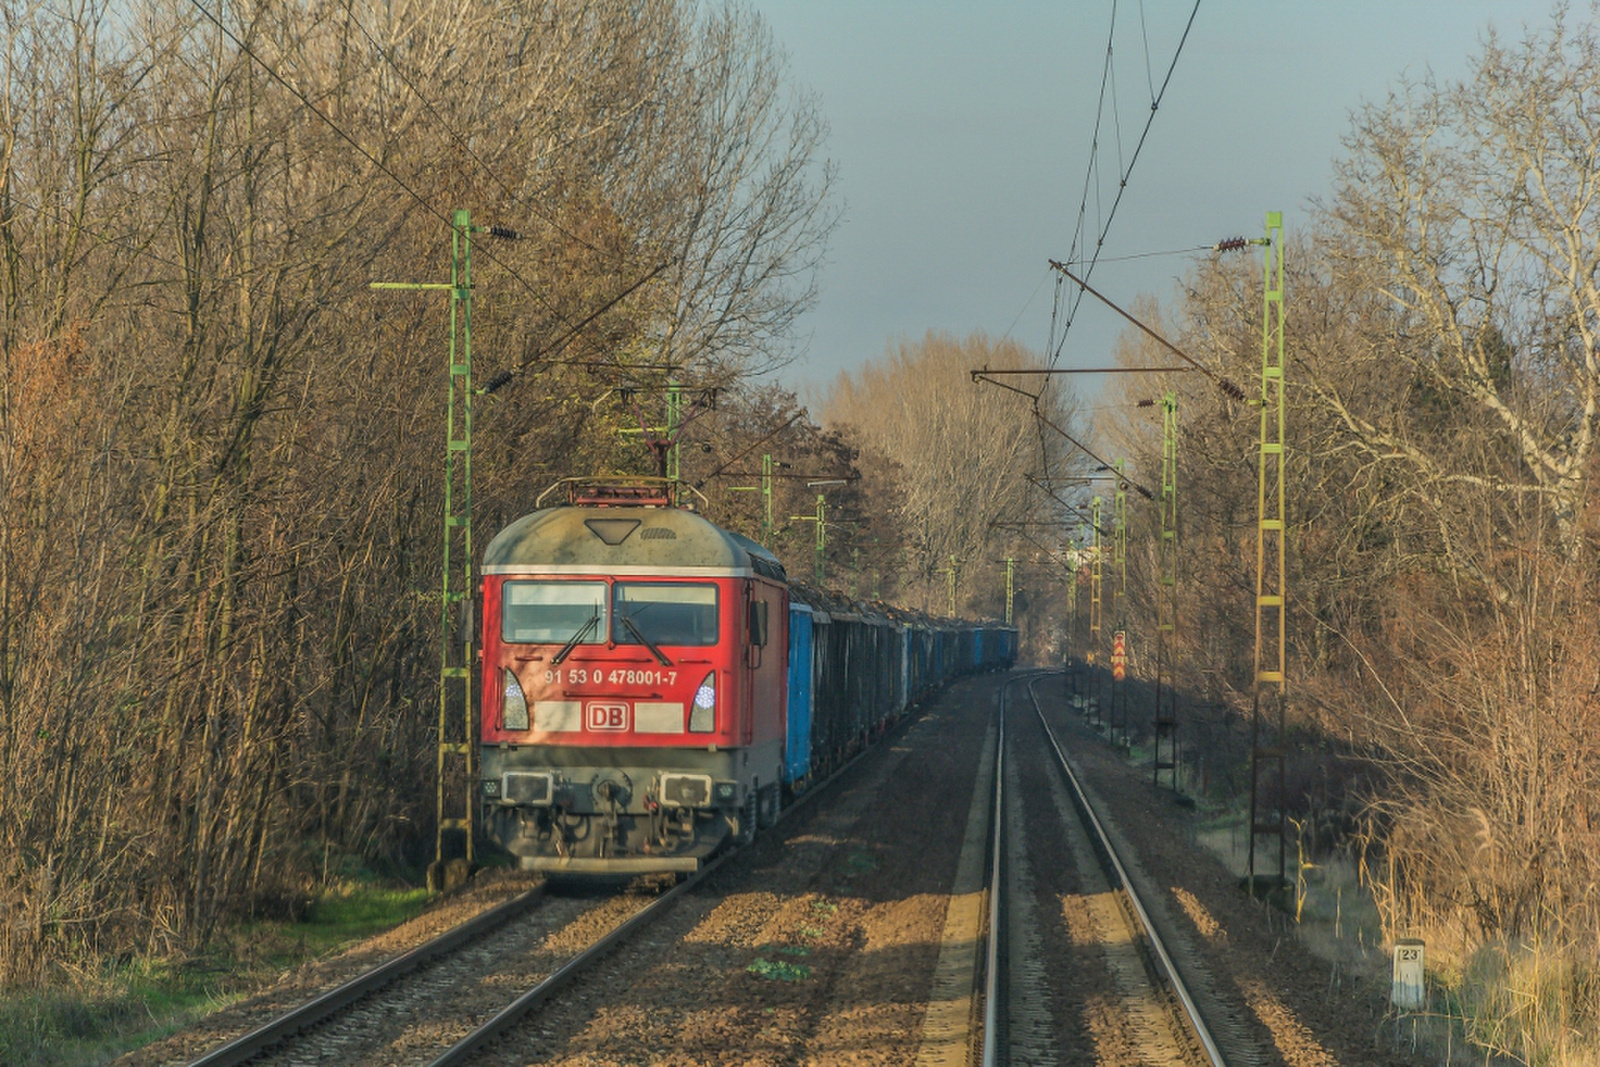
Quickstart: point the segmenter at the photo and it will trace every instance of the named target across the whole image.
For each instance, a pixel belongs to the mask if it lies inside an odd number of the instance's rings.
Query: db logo
[[[624,731],[628,729],[629,707],[624,703],[613,703],[591,702],[586,705],[586,728],[591,731]]]

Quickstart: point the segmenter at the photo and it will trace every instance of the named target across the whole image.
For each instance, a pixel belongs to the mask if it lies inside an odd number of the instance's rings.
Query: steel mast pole
[[[475,636],[467,606],[473,593],[471,474],[472,425],[471,282],[470,252],[472,228],[469,211],[457,209],[452,216],[451,271],[449,283],[373,282],[373,290],[447,291],[451,297],[447,357],[448,382],[444,463],[442,570],[440,601],[440,644],[436,768],[436,828],[435,859],[426,872],[429,890],[445,889],[464,880],[475,864],[474,748],[475,708],[472,668]],[[459,776],[454,778],[461,790],[461,814],[448,815],[452,762],[459,757]],[[461,857],[446,858],[445,837],[453,832],[462,835]],[[461,858],[466,869],[456,873],[450,865]]]
[[[1125,459],[1118,459],[1115,464],[1116,477],[1113,508],[1113,565],[1117,583],[1113,593],[1113,615],[1114,623],[1112,695],[1108,726],[1113,740],[1119,737],[1124,744],[1128,741],[1128,715],[1125,677],[1119,677],[1119,667],[1125,676],[1126,643],[1127,525],[1127,483],[1125,475]],[[1122,662],[1118,661],[1119,646],[1122,653]]]
[[[825,495],[819,491],[816,500],[815,543],[815,557],[814,561],[815,579],[819,589],[823,586],[826,542]]]
[[[1101,524],[1102,499],[1098,494],[1091,500],[1091,519],[1093,542],[1091,561],[1090,606],[1090,641],[1086,656],[1087,666],[1092,670],[1096,665],[1098,653],[1101,645],[1102,614],[1103,544]],[[1098,725],[1099,719],[1098,696],[1090,696],[1091,724]]]
[[[1014,591],[1015,593],[1014,579],[1015,557],[1007,557],[1006,562],[1006,590],[1005,613],[1005,622],[1008,627],[1013,624]]]
[[[814,543],[814,580],[817,588],[821,590],[824,580],[824,562],[826,539],[825,531],[826,525],[826,505],[824,493],[819,490],[816,496],[815,513],[811,515],[790,515],[790,522],[808,521],[815,524]]]
[[[667,393],[666,427],[668,439],[671,443],[668,451],[666,477],[674,483],[680,480],[680,443],[677,432],[681,422],[682,406],[682,394],[681,385],[678,381],[669,379]]]
[[[1163,425],[1163,462],[1161,492],[1161,521],[1157,599],[1157,650],[1154,727],[1153,785],[1160,786],[1162,770],[1170,771],[1170,785],[1175,792],[1178,788],[1176,658],[1178,541],[1177,532],[1177,393],[1168,391],[1162,401]]]
[[[1071,678],[1071,686],[1075,707],[1081,698],[1081,664],[1077,662],[1078,654],[1081,650],[1078,638],[1079,619],[1078,604],[1079,594],[1081,553],[1074,538],[1069,557],[1071,568],[1071,580],[1068,588],[1069,614],[1067,633],[1067,668]]]
[[[773,514],[773,461],[770,453],[765,453],[763,458],[761,491],[764,505],[764,515],[762,529],[762,546],[770,549],[774,527]]]
[[[439,723],[436,863],[442,867],[432,880],[442,889],[451,880],[445,876],[445,833],[459,833],[468,870],[475,864],[473,707],[472,665],[475,636],[470,625],[459,626],[459,634],[452,635],[453,615],[465,621],[464,603],[471,601],[473,580],[471,532],[472,373],[471,330],[471,213],[459,209],[453,216],[452,251],[451,326],[444,510],[443,577],[441,593],[441,667]],[[448,816],[447,787],[450,762],[455,762],[465,786],[459,816]],[[450,728],[450,704],[459,706],[460,735]],[[451,649],[459,650],[459,658],[452,662]],[[452,547],[460,549],[453,560]]]
[[[1255,687],[1252,717],[1249,875],[1252,894],[1258,890],[1257,838],[1276,837],[1278,847],[1276,892],[1286,884],[1286,702],[1286,557],[1285,470],[1286,414],[1284,399],[1285,354],[1282,219],[1280,211],[1266,215],[1260,398],[1260,427],[1258,457],[1258,502],[1254,669]]]

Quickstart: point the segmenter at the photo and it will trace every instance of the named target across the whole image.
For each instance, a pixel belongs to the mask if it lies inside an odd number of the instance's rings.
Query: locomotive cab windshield
[[[600,581],[549,581],[511,580],[505,582],[502,591],[502,618],[501,637],[506,643],[563,645],[585,630],[591,643],[605,641],[608,602],[606,582]]]
[[[614,621],[611,639],[618,644],[641,644],[688,646],[709,646],[717,644],[719,631],[717,587],[711,583],[619,582],[613,586]]]

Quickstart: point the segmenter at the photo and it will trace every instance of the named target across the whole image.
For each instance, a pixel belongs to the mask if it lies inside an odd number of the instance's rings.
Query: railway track
[[[567,944],[574,940],[593,942],[588,948],[604,950],[667,898],[621,892],[568,896],[551,894],[543,883],[404,954],[367,971],[191,1061],[192,1067],[229,1067],[254,1063],[315,1064],[423,1064],[456,1062],[447,1056],[462,1034],[484,1018],[493,1018],[522,987],[553,988],[582,953],[572,954]]]
[[[619,891],[599,898],[551,895],[544,883],[296,1007],[188,1063],[190,1067],[241,1067],[248,1064],[333,1065],[381,1064],[385,1067],[451,1067],[469,1062],[631,936],[668,913],[676,902],[696,889],[741,852],[736,848],[722,852],[699,870],[652,899]],[[864,750],[779,813],[772,829],[785,823],[823,794],[882,742]],[[889,732],[895,734],[915,717],[909,716]],[[563,954],[560,945],[583,941]]]
[[[729,851],[651,900],[620,891],[599,897],[560,897],[535,888],[346,983],[303,1004],[193,1061],[190,1067],[236,1067],[247,1064],[373,1064],[442,1067],[464,1063],[562,989],[622,941],[662,915],[736,853]],[[562,953],[562,942],[582,941],[573,951]]]
[[[1225,1065],[1251,1062],[1253,1055],[1224,1053],[1113,842],[1039,705],[1035,678],[1011,680],[1002,692],[991,821],[989,893],[982,1033],[973,1058],[987,1067],[1016,1063]],[[1007,699],[1013,686],[1026,684],[1032,715]]]

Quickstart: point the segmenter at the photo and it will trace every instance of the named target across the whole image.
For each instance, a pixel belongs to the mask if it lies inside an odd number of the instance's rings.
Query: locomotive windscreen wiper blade
[[[584,640],[596,627],[599,621],[599,616],[597,612],[579,628],[551,660],[552,666],[560,664],[568,657],[578,644]]]
[[[667,667],[673,666],[672,662],[640,629],[629,615],[624,614],[619,616],[623,623],[639,642],[645,645],[662,666]]]

